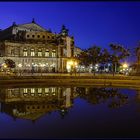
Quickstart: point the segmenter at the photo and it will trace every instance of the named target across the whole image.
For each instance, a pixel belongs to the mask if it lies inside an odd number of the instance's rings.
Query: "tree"
[[[99,63],[101,60],[101,48],[97,46],[93,45],[95,46],[90,47],[87,51],[89,59],[90,65],[91,63],[94,67],[95,65],[95,64]],[[94,70],[94,76],[95,74],[95,68]]]
[[[85,65],[86,67],[90,65],[89,57],[88,54],[87,50],[82,51],[79,55],[78,53],[77,58],[80,62],[79,64],[81,65]]]
[[[11,69],[11,68],[15,68],[16,66],[15,62],[14,61],[10,59],[6,59],[5,62],[5,63],[7,66],[7,67]]]
[[[118,44],[111,43],[109,46],[112,48],[110,49],[114,52],[110,55],[110,61],[112,62],[113,68],[113,77],[116,72],[117,66],[118,65],[119,65],[120,60],[121,60],[129,56],[130,54],[129,50],[124,48],[122,45]]]
[[[135,53],[137,58],[136,68],[138,75],[140,72],[140,41],[138,45],[135,49]]]
[[[90,65],[91,63],[93,66],[101,61],[100,59],[101,59],[100,55],[101,57],[101,48],[94,45],[94,46],[91,47],[86,50],[82,51],[78,56],[79,57],[77,57],[80,62],[81,65],[85,65],[86,67]],[[94,71],[94,76],[95,74],[95,69]]]
[[[137,62],[140,62],[140,46],[139,46],[137,47],[136,47],[135,51],[137,59]]]
[[[110,54],[107,49],[103,49],[101,53],[101,62],[104,66],[104,70],[105,68],[105,64],[109,62],[110,58]]]

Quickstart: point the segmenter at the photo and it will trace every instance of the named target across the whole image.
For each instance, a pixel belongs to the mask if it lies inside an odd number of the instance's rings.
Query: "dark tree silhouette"
[[[101,62],[101,48],[97,46],[93,45],[95,46],[90,47],[88,50],[88,55],[90,64],[92,64],[94,66],[96,66],[94,65],[100,62]],[[95,68],[94,70],[94,76],[95,74]]]
[[[130,54],[129,50],[124,48],[123,46],[119,44],[112,43],[109,45],[111,49],[113,52],[110,56],[110,61],[112,62],[113,68],[113,77],[116,72],[117,66],[118,64],[119,66],[120,60],[121,60],[129,56]]]
[[[5,65],[6,64],[8,68],[15,68],[16,66],[15,62],[14,61],[10,59],[6,59],[5,61]]]
[[[107,49],[103,49],[101,53],[101,62],[104,66],[104,70],[105,68],[105,64],[109,62],[110,62],[110,54]]]
[[[79,59],[79,64],[81,65],[85,65],[86,67],[90,65],[89,57],[87,51],[88,50],[85,50],[83,51],[79,54],[77,56],[78,61]]]

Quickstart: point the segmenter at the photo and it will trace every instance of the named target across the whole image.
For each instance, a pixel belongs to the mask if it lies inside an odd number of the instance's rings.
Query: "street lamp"
[[[73,69],[76,75],[76,69],[78,65],[78,64],[75,60],[71,60],[67,62],[67,67],[66,65],[68,72],[70,72],[72,75],[72,71]]]
[[[123,68],[128,68],[128,64],[124,63],[123,66]]]
[[[4,69],[3,69],[5,72],[6,75],[6,68],[8,67],[6,63],[3,63],[2,65]]]
[[[5,64],[2,66],[5,68],[7,68],[7,65]]]
[[[128,74],[128,65],[129,64],[125,63],[122,65],[123,71],[125,74]]]

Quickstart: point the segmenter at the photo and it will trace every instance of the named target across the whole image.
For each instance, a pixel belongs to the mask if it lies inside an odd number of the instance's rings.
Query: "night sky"
[[[32,21],[32,18],[35,18],[35,21],[42,26],[47,29],[51,28],[53,32],[59,33],[61,28],[62,24],[65,24],[70,31],[70,35],[73,35],[75,38],[75,42],[77,46],[83,49],[89,47],[94,44],[104,48],[108,47],[109,43],[113,42],[121,44],[128,48],[132,50],[136,47],[137,44],[140,39],[140,2],[0,2],[0,29],[4,29],[11,25],[14,20],[18,24],[28,23]],[[134,56],[131,56],[131,61]]]

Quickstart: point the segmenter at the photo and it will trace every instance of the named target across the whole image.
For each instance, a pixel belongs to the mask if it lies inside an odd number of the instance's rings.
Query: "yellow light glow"
[[[6,64],[3,65],[5,69],[6,67],[7,69],[7,65]]]
[[[79,63],[75,62],[75,66],[77,66],[77,64]]]
[[[69,64],[72,65],[73,65],[73,61],[70,61]]]
[[[128,64],[124,63],[126,64],[123,64],[123,68],[128,68]]]
[[[18,67],[22,67],[22,64],[18,64]]]
[[[67,65],[67,69],[70,69],[71,67],[68,63]]]

